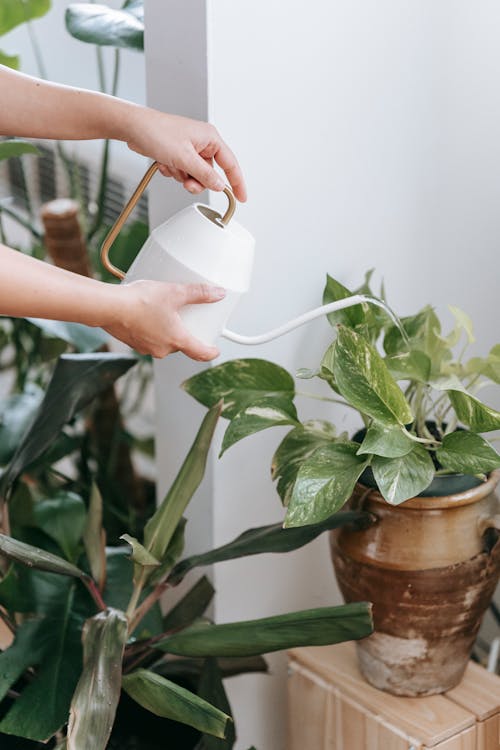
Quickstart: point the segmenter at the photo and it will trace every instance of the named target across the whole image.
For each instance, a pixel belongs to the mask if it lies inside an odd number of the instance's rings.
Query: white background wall
[[[224,0],[190,3],[147,0],[149,92],[155,104],[168,110],[183,102],[189,115],[200,105],[237,153],[248,181],[249,202],[238,210],[238,217],[257,237],[257,256],[253,288],[234,316],[231,328],[247,333],[263,331],[318,303],[327,270],[349,286],[359,284],[366,269],[375,266],[377,283],[383,276],[391,304],[403,315],[431,302],[451,325],[446,303],[462,306],[475,320],[480,352],[497,342],[500,223],[500,9],[495,2],[367,0],[323,2]],[[215,566],[216,618],[221,622],[255,617],[339,601],[329,562],[325,538],[299,552],[284,556],[266,556]],[[282,509],[268,475],[271,455],[285,431],[273,429],[237,444],[219,461],[214,455],[210,480],[191,510],[204,520],[190,536],[190,545],[199,550],[228,540],[246,528],[282,519]],[[281,750],[284,746],[285,697],[284,692],[285,656],[270,656],[272,676],[246,676],[228,681],[239,733],[238,749]],[[159,368],[159,411],[163,489],[169,483],[175,464],[191,440],[204,411],[177,388],[192,366],[175,357]],[[318,322],[275,343],[250,350],[221,342],[221,360],[242,356],[267,357],[291,369],[316,364],[330,338],[327,324]],[[344,423],[336,408],[302,400],[302,416],[319,415]],[[204,79],[208,66],[208,102],[189,96],[190,87]],[[164,204],[156,206],[156,222],[170,213],[164,189]],[[207,20],[208,51],[206,60],[199,54]]]

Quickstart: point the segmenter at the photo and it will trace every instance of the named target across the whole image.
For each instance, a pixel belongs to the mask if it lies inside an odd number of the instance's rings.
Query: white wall
[[[226,0],[192,2],[147,0],[149,97],[159,107],[211,118],[238,155],[248,180],[249,202],[238,210],[238,218],[258,238],[254,286],[231,321],[234,330],[251,333],[269,328],[318,303],[327,270],[348,285],[358,285],[366,268],[375,267],[378,282],[384,276],[391,304],[404,315],[430,301],[451,323],[445,303],[460,305],[472,315],[478,330],[478,349],[484,351],[497,340],[500,222],[500,9],[495,2],[380,0],[319,2]],[[293,555],[256,558],[215,566],[217,621],[244,619],[339,601],[327,553],[326,538]],[[214,454],[209,480],[192,508],[198,522],[189,545],[199,550],[228,540],[245,528],[282,519],[282,509],[269,478],[270,457],[284,431],[273,429],[237,444],[219,461]],[[271,657],[272,676],[246,676],[228,681],[239,732],[238,749],[283,750],[284,744],[285,699],[284,694],[285,655]],[[190,443],[204,411],[179,390],[179,383],[194,367],[176,356],[157,369],[161,488],[168,486],[176,462]],[[279,341],[250,350],[221,341],[222,360],[238,356],[267,357],[291,369],[315,365],[330,337],[327,324],[318,322]],[[176,209],[180,194],[162,188],[163,204],[155,203],[154,224]],[[302,414],[342,419],[335,409],[303,400]],[[205,58],[205,20],[209,51]],[[204,85],[208,67],[208,98]]]

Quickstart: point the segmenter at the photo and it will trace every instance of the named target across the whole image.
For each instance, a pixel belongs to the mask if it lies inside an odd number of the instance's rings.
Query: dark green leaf
[[[124,613],[118,610],[108,609],[86,621],[83,631],[83,671],[77,685],[71,704],[67,740],[67,750],[87,750],[90,746],[94,750],[105,750],[112,730],[121,690],[122,662],[128,627],[128,622]]]
[[[294,398],[295,388],[293,378],[286,370],[268,361],[259,359],[236,359],[206,370],[194,376],[183,383],[183,388],[198,401],[206,406],[211,407],[222,399],[223,403],[222,415],[228,419],[232,419],[248,406],[265,397],[287,397],[290,401]]]
[[[86,509],[82,498],[72,492],[61,490],[52,497],[38,500],[34,506],[33,511],[35,524],[57,542],[69,561],[76,562],[80,549],[80,545],[86,522]]]
[[[0,4],[0,36],[5,34],[19,25],[33,19],[41,17],[47,13],[51,6],[50,0],[3,0]]]
[[[245,408],[235,416],[228,426],[223,439],[220,456],[231,446],[240,440],[250,435],[271,427],[297,423],[297,415],[296,408],[288,395],[278,395],[257,400]]]
[[[214,564],[223,561],[251,555],[269,553],[285,553],[299,548],[312,541],[323,532],[349,524],[353,524],[358,528],[365,527],[370,521],[370,517],[367,513],[355,512],[341,512],[332,515],[322,522],[301,527],[284,529],[281,524],[273,524],[248,530],[244,532],[231,542],[205,553],[189,557],[177,564],[169,577],[169,581],[174,585],[178,584],[189,570],[195,567]]]
[[[85,578],[85,573],[64,559],[44,550],[25,543],[8,536],[0,534],[0,555],[4,555],[8,558],[21,563],[31,568],[77,578]]]
[[[291,430],[285,437],[278,447],[272,459],[272,479],[277,480],[277,489],[285,507],[289,504],[297,474],[302,464],[319,446],[328,444],[335,439],[335,429],[329,422],[318,420],[311,420]]]
[[[79,352],[85,353],[92,352],[97,350],[109,342],[109,335],[100,328],[92,327],[76,323],[67,322],[34,318],[27,318],[26,320],[43,331],[45,335],[61,340],[72,345]]]
[[[40,638],[40,633],[44,629],[40,620],[27,620],[17,628],[15,639],[10,647],[0,654],[0,702],[4,699],[8,691],[17,681],[29,666],[40,663],[43,653],[44,645]]]
[[[369,461],[365,457],[356,455],[360,444],[350,442],[337,442],[317,448],[299,469],[285,520],[285,527],[300,526],[307,524],[315,524],[326,519],[341,508],[351,495],[357,480]]]
[[[373,346],[357,333],[340,325],[333,362],[333,372],[338,389],[347,401],[361,412],[367,414],[377,421],[386,424],[398,423],[404,425],[413,420],[412,412],[402,392],[392,377],[384,361]]]
[[[415,443],[411,439],[406,432],[404,428],[399,425],[384,425],[373,421],[368,428],[362,443],[358,451],[358,455],[367,454],[374,454],[380,456],[391,458],[404,456],[411,451]]]
[[[375,456],[372,461],[372,470],[380,492],[389,503],[395,505],[417,495],[429,486],[434,476],[434,465],[428,452],[420,444],[415,444],[410,453],[398,458],[386,458]]]
[[[326,645],[348,640],[363,638],[372,632],[371,604],[358,602],[337,607],[328,607],[308,610],[243,622],[215,625],[205,624],[192,626],[155,644],[155,648],[171,653],[186,656],[246,656],[259,654],[301,646]]]
[[[68,6],[65,17],[66,27],[70,34],[78,40],[96,45],[129,48],[143,51],[144,45],[144,22],[140,18],[137,11],[131,12],[125,9],[113,9],[103,5],[91,3],[73,3]]]
[[[158,559],[162,558],[181,518],[188,504],[203,478],[212,438],[221,410],[221,404],[216,404],[207,414],[204,419],[192,446],[181,468],[165,498],[153,516],[145,526],[144,534],[145,546],[152,555]]]
[[[215,658],[207,658],[201,676],[198,688],[198,695],[232,718],[232,713],[231,708],[222,680],[222,676]],[[205,750],[232,750],[236,739],[233,721],[228,723],[225,739],[220,739],[211,735],[205,734],[202,739],[202,745]]]
[[[123,688],[133,700],[154,714],[190,725],[203,732],[209,733],[219,737],[224,737],[230,717],[189,691],[158,675],[143,668],[123,677]]]
[[[429,379],[431,370],[431,362],[428,356],[422,352],[417,350],[412,350],[386,357],[385,362],[392,376],[397,380],[416,380],[420,382],[427,383]]]
[[[3,493],[27,467],[47,450],[59,434],[64,424],[71,420],[73,416],[97,395],[108,387],[136,363],[136,357],[104,353],[97,354],[68,354],[61,356],[57,363],[43,400],[33,422],[25,434],[2,478],[1,489]]]
[[[82,618],[74,612],[75,586],[73,582],[66,581],[57,587],[46,607],[47,617],[35,621],[39,627],[33,637],[36,641],[37,654],[32,653],[31,666],[37,666],[36,678],[23,689],[21,697],[16,699],[12,707],[0,723],[0,732],[45,742],[66,723],[69,709],[70,701],[81,671],[81,636]],[[0,674],[2,671],[2,659],[9,654],[7,650],[0,658]]]
[[[205,661],[202,657],[186,659],[182,657],[176,658],[169,657],[163,658],[154,665],[154,671],[176,682],[186,679],[196,683],[199,679]],[[261,673],[268,672],[268,666],[264,658],[260,656],[253,656],[249,657],[222,657],[217,660],[221,672],[224,678],[243,674],[260,672]]]
[[[5,399],[0,405],[0,464],[5,464],[11,459],[27,427],[32,420],[43,398],[43,391],[36,384],[28,383],[23,393],[12,395]]]
[[[106,584],[102,597],[108,606],[122,610],[126,610],[133,590],[133,578],[134,566],[132,561],[128,556],[129,546],[121,548],[108,548],[106,560],[107,571]],[[135,636],[145,633],[152,636],[158,635],[163,631],[162,616],[159,606],[155,605],[142,620],[135,632]],[[146,586],[140,601],[151,592],[150,586]]]
[[[171,631],[176,630],[191,624],[198,618],[202,616],[212,600],[214,595],[215,591],[211,583],[206,576],[202,576],[196,583],[187,593],[167,614],[164,619],[163,624],[165,631]]]
[[[492,446],[479,435],[465,431],[458,431],[444,436],[441,447],[436,452],[436,456],[441,465],[451,471],[459,473],[469,473],[473,474],[486,473],[500,467],[500,456]]]

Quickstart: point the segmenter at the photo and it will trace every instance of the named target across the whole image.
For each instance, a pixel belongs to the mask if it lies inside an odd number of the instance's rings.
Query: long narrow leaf
[[[274,524],[247,530],[235,539],[227,544],[202,554],[191,556],[180,562],[173,568],[168,580],[173,585],[178,584],[191,569],[204,565],[208,565],[227,560],[245,556],[266,553],[285,553],[299,548],[312,541],[323,532],[348,524],[353,524],[358,528],[366,527],[372,523],[372,516],[367,513],[356,511],[335,513],[320,523],[299,527],[285,529],[279,524]]]
[[[121,690],[122,661],[129,623],[124,613],[114,609],[109,609],[86,621],[83,631],[84,665],[82,674],[76,688],[71,705],[67,741],[68,750],[105,750],[111,733]]]
[[[206,463],[216,424],[221,412],[221,403],[218,403],[207,412],[192,446],[171,488],[155,513],[145,526],[144,536],[146,549],[158,560],[162,559],[165,552],[185,509],[202,480],[205,472]]]
[[[103,511],[103,503],[101,494],[96,484],[92,485],[87,518],[87,523],[84,531],[83,538],[85,549],[93,578],[97,581],[101,590],[104,588],[106,577],[106,536],[102,525]]]
[[[217,737],[224,738],[230,717],[221,711],[191,692],[166,679],[155,673],[142,669],[123,677],[123,688],[137,703],[156,715],[184,723]]]
[[[166,652],[184,656],[248,656],[301,646],[324,645],[366,637],[372,632],[373,627],[371,611],[372,605],[364,602],[358,602],[345,605],[307,610],[255,620],[217,625],[204,624],[196,625],[156,643],[154,647]]]
[[[41,549],[12,538],[8,536],[0,534],[0,555],[4,555],[10,559],[17,561],[29,567],[41,570],[81,579],[86,577],[85,573],[75,566],[58,556]]]
[[[76,413],[85,406],[99,393],[107,388],[137,362],[136,357],[104,353],[95,354],[66,354],[59,358],[43,400],[33,422],[28,428],[2,478],[0,489],[0,494],[5,494],[6,490],[24,470],[29,465],[44,453],[58,436],[64,424],[71,420]]]
[[[189,625],[204,614],[214,595],[215,591],[211,583],[206,576],[202,576],[196,583],[178,603],[167,614],[164,619],[163,624],[166,631],[175,630]]]

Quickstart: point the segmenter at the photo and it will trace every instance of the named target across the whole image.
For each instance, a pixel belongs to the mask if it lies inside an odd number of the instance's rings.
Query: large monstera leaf
[[[113,9],[103,4],[91,3],[71,3],[66,10],[66,26],[70,34],[78,40],[97,45],[144,50],[144,17],[142,0],[128,0],[121,9]]]

